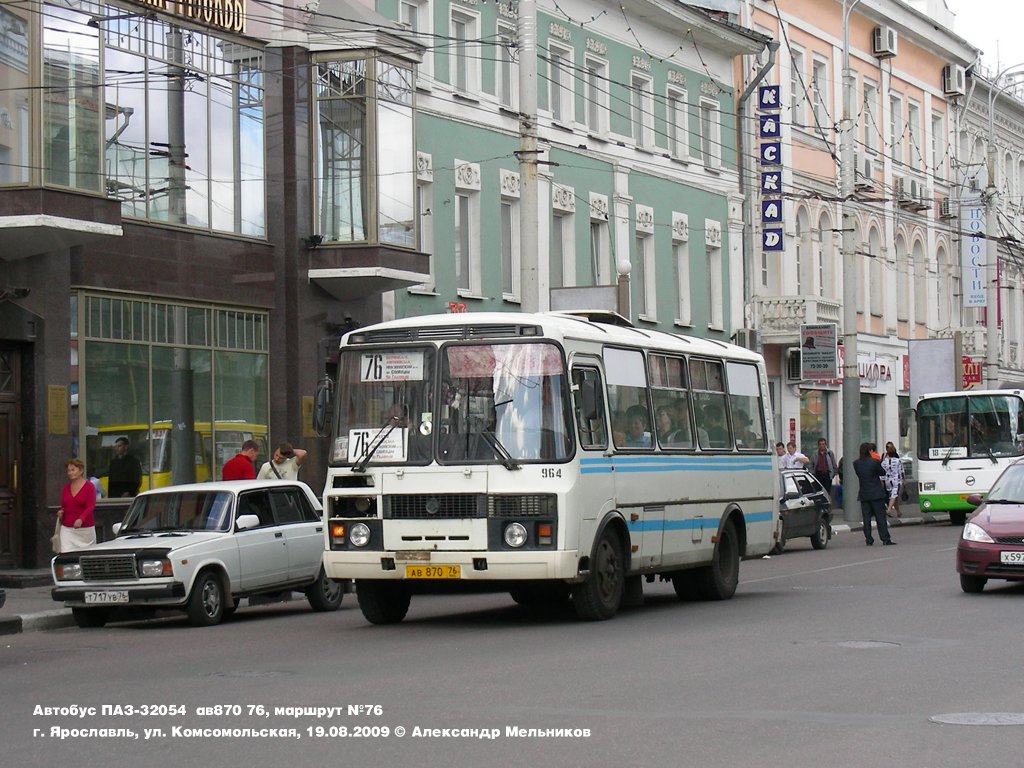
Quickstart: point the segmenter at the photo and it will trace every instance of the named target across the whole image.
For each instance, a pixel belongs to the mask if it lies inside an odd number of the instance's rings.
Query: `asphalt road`
[[[839,534],[826,551],[813,551],[806,540],[791,541],[781,556],[743,563],[741,586],[734,600],[718,603],[679,603],[669,584],[646,584],[646,605],[599,624],[526,612],[504,594],[415,597],[408,619],[398,626],[378,627],[365,623],[351,594],[337,614],[312,614],[304,602],[245,608],[220,628],[194,629],[178,617],[93,630],[66,629],[0,638],[0,742],[5,764],[15,766],[95,765],[258,766],[641,766],[762,767],[1019,765],[1024,741],[1021,655],[1023,587],[990,582],[983,595],[962,595],[953,565],[958,528],[934,525],[894,529],[898,547],[865,547],[860,533]],[[942,720],[1018,723],[1014,725],[946,725]],[[548,729],[568,729],[569,736],[530,734]]]

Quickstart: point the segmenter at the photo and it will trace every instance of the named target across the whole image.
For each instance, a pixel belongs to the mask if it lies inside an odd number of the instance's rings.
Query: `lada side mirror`
[[[112,525],[112,531],[114,536],[116,537],[121,529],[123,524],[121,522],[117,522]]]
[[[261,524],[258,516],[254,514],[242,514],[236,520],[236,530],[244,530],[257,527]]]
[[[965,501],[969,504],[975,507],[979,506],[983,501],[982,497],[978,494],[971,494],[966,497]]]

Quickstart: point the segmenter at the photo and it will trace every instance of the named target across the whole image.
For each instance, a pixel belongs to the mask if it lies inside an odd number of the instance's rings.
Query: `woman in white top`
[[[888,492],[889,498],[886,510],[887,516],[897,518],[901,516],[899,508],[899,498],[905,475],[903,464],[892,441],[885,444],[885,453],[881,461],[882,466],[886,473],[883,482]]]

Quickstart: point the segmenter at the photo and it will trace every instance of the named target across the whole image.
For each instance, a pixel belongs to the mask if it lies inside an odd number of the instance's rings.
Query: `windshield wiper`
[[[998,464],[998,462],[992,451],[990,446],[985,446],[985,452],[988,456],[993,464]]]
[[[367,446],[364,450],[359,460],[353,468],[353,472],[361,473],[365,472],[368,463],[374,454],[391,433],[398,425],[401,417],[395,416],[390,416],[381,428],[377,435]]]
[[[510,453],[500,441],[493,432],[483,430],[480,433],[492,448],[497,453],[503,464],[509,471],[522,469],[520,465],[516,462]]]
[[[949,450],[944,458],[942,462],[942,466],[947,466],[949,461],[956,446],[950,446]]]

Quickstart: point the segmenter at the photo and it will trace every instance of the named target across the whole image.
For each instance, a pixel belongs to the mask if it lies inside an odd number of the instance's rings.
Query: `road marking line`
[[[874,559],[867,561],[863,561],[847,564],[798,572],[791,574],[767,577],[750,580],[740,580],[744,584],[749,584],[785,578],[791,578],[795,576],[825,572],[863,565],[868,565],[888,560],[895,560],[896,556],[889,556]]]

